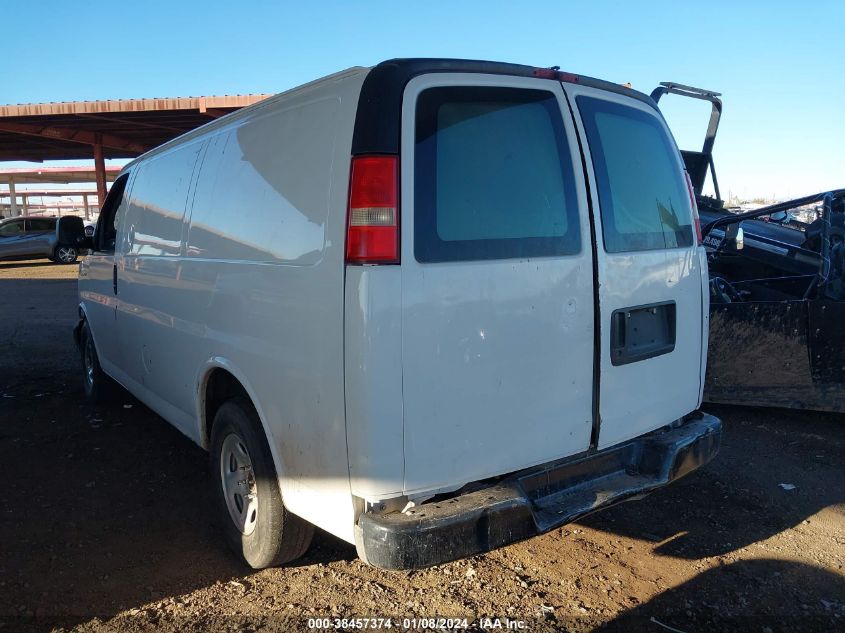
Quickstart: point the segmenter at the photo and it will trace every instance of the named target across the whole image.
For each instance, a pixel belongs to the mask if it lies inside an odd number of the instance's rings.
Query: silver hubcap
[[[61,261],[67,263],[73,261],[76,255],[75,249],[68,247],[60,247],[58,250],[58,256]]]
[[[224,438],[220,458],[221,482],[226,505],[232,520],[241,533],[248,535],[254,531],[257,522],[258,502],[257,488],[252,466],[252,462],[243,440],[237,435],[233,433]]]
[[[90,336],[88,336],[85,344],[83,360],[84,363],[85,379],[89,387],[94,383],[94,349],[92,340]]]

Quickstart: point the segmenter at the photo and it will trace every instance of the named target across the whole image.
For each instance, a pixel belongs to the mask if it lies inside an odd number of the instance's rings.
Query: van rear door
[[[402,239],[401,254],[405,493],[444,488],[515,470],[586,450],[591,437],[593,385],[593,270],[587,200],[577,138],[560,83],[550,80],[478,74],[441,73],[418,76],[408,83],[403,98],[401,170]]]
[[[703,373],[703,339],[708,297],[703,291],[702,280],[707,273],[703,250],[698,247],[690,197],[679,152],[662,117],[650,104],[610,91],[568,83],[563,86],[575,112],[584,147],[596,226],[600,339],[600,360],[598,449],[607,447],[664,425],[694,410],[699,405]]]

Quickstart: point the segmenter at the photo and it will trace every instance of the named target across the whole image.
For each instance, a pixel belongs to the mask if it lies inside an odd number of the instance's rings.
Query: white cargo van
[[[385,568],[419,568],[482,552],[552,529],[591,511],[662,486],[709,461],[719,449],[720,421],[699,411],[707,346],[708,294],[706,260],[697,238],[698,218],[678,150],[652,99],[619,85],[549,69],[480,61],[404,59],[346,71],[284,93],[203,126],[138,158],[123,169],[103,206],[91,255],[80,264],[78,340],[88,396],[96,399],[113,379],[211,454],[211,478],[226,539],[253,568],[288,562],[306,552],[315,525],[355,545],[362,559]]]

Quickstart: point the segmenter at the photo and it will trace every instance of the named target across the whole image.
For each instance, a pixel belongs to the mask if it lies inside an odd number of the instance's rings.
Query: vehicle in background
[[[845,189],[823,192],[739,213],[726,209],[720,195],[713,159],[713,146],[723,106],[718,93],[665,82],[651,94],[656,101],[668,93],[711,102],[711,116],[702,151],[685,150],[681,152],[695,191],[709,263],[711,296],[708,365],[704,397],[708,402],[835,411],[845,411],[845,273],[843,239],[845,232]],[[706,197],[702,192],[709,171],[715,195]]]
[[[82,220],[74,216],[66,216],[62,218],[22,216],[0,220],[0,259],[6,260],[11,259],[19,260],[24,259],[47,258],[61,264],[71,264],[77,261],[79,253],[78,237],[83,231]]]
[[[255,568],[291,561],[306,552],[314,524],[355,545],[363,560],[384,568],[420,568],[476,554],[552,529],[592,511],[655,490],[709,461],[718,451],[722,425],[698,410],[704,378],[708,300],[706,262],[678,150],[652,99],[627,87],[547,68],[466,60],[404,59],[345,71],[249,106],[152,150],[124,167],[104,202],[90,255],[80,264],[78,341],[88,398],[97,398],[113,378],[209,453],[212,492],[225,538],[246,563]]]

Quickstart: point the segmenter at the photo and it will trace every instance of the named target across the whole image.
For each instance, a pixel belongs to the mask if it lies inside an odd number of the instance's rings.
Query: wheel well
[[[78,321],[76,325],[73,330],[73,336],[74,340],[77,350],[81,352],[81,331],[83,326],[87,321],[86,315],[80,304],[78,308]]]
[[[224,369],[216,367],[209,375],[206,382],[204,397],[202,439],[205,447],[209,447],[212,425],[216,414],[221,405],[227,401],[237,397],[243,397],[251,401],[246,390],[236,377]]]

